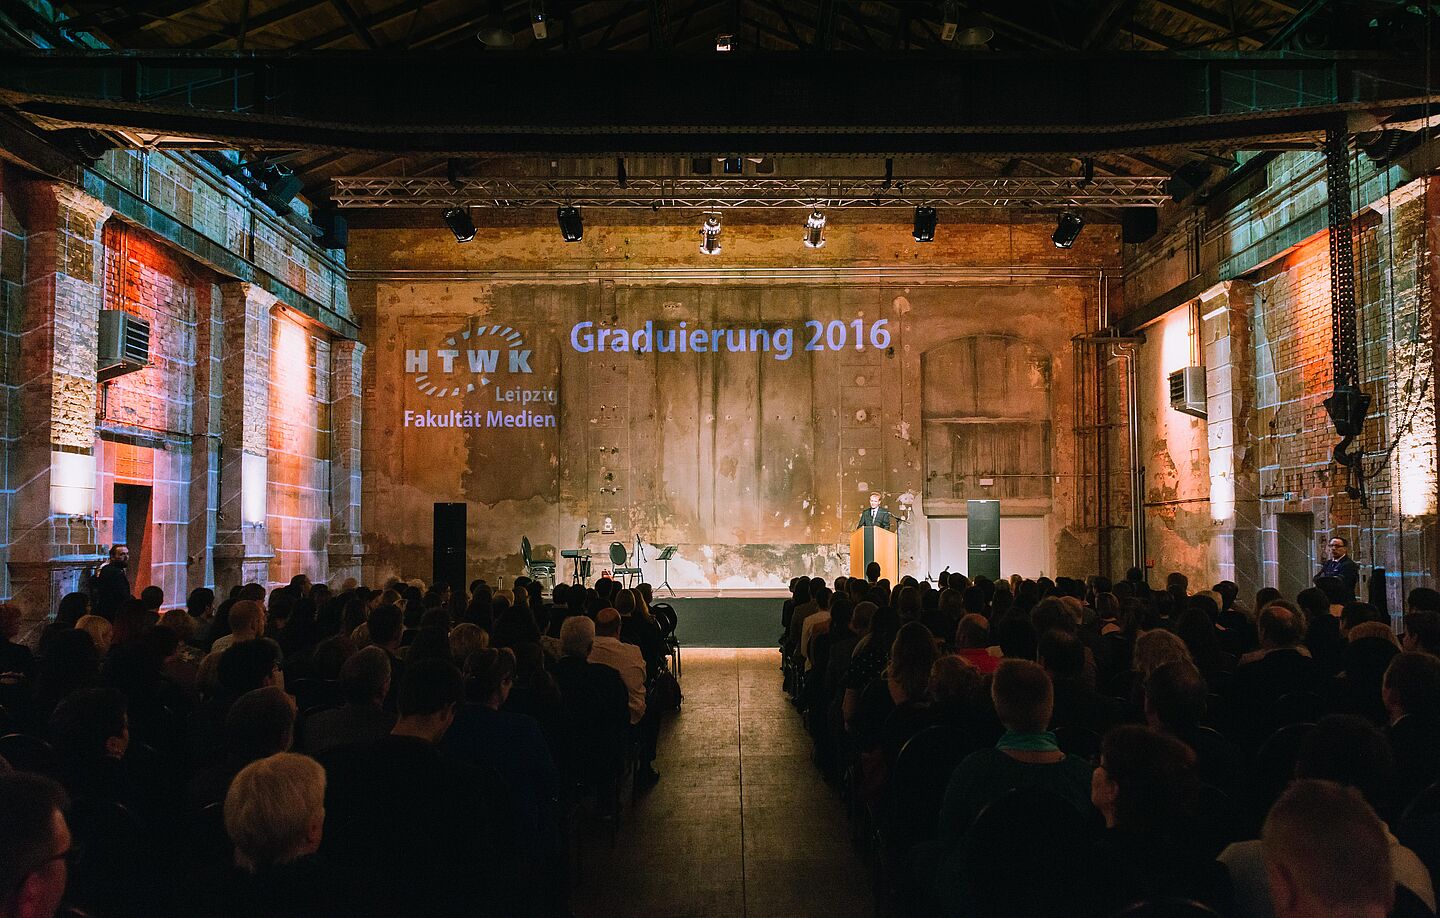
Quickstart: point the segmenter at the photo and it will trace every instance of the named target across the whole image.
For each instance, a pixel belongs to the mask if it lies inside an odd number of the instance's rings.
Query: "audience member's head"
[[[972,613],[963,616],[957,625],[955,641],[957,649],[984,649],[990,645],[990,623],[983,615]]]
[[[1413,716],[1430,721],[1440,719],[1440,658],[1421,652],[1405,652],[1394,657],[1385,672],[1383,683],[1383,700],[1392,723],[1404,716]]]
[[[1058,629],[1051,629],[1041,636],[1038,647],[1038,660],[1054,680],[1067,679],[1079,679],[1083,674],[1085,663],[1085,646],[1072,632]]]
[[[361,649],[347,658],[340,671],[341,688],[347,701],[352,704],[381,704],[388,693],[392,676],[392,669],[389,657],[380,647],[371,646]]]
[[[1208,686],[1199,670],[1192,664],[1182,660],[1161,665],[1154,670],[1144,684],[1144,704],[1148,722],[1153,726],[1179,733],[1192,730],[1200,725],[1207,712]]]
[[[375,645],[392,652],[399,647],[404,625],[405,610],[393,603],[387,603],[379,606],[371,612],[368,622],[369,638]]]
[[[58,606],[55,621],[57,625],[68,627],[75,627],[79,619],[91,612],[91,600],[89,594],[81,592],[71,592],[62,597]]]
[[[1187,646],[1181,638],[1172,632],[1160,628],[1140,633],[1135,642],[1132,661],[1132,667],[1142,680],[1148,679],[1155,670],[1168,663],[1185,662],[1193,665],[1194,661]]]
[[[284,686],[283,673],[280,668],[281,658],[279,648],[271,640],[252,640],[234,644],[224,650],[218,662],[217,678],[222,691],[236,698],[254,689],[270,685]]]
[[[1315,587],[1311,587],[1300,591],[1296,598],[1296,603],[1311,622],[1330,615],[1330,604],[1329,599],[1325,592]]]
[[[1406,651],[1415,651],[1440,656],[1440,613],[1421,610],[1407,613],[1403,618],[1404,631],[1403,646]]]
[[[68,877],[67,858],[70,853],[71,835],[63,813],[69,803],[62,788],[51,779],[34,774],[16,772],[0,774],[0,873],[0,915],[22,918],[51,918],[56,912],[64,895]]]
[[[932,666],[939,654],[933,633],[923,624],[912,620],[900,628],[891,646],[887,677],[892,699],[898,704],[907,701],[914,702],[924,698]]]
[[[431,659],[406,668],[402,678],[397,703],[399,718],[394,733],[415,736],[433,743],[440,740],[453,721],[457,705],[463,702],[465,695],[464,680],[459,670],[448,662]]]
[[[1051,679],[1042,667],[1030,661],[1008,659],[1001,662],[993,676],[991,692],[996,714],[1007,729],[1019,733],[1042,733],[1047,730],[1053,709],[1053,689]]]
[[[464,674],[469,685],[468,696],[479,702],[497,708],[505,702],[515,681],[517,666],[515,654],[508,648],[492,648],[475,652],[466,660]]]
[[[962,704],[972,699],[983,685],[983,676],[975,666],[957,655],[942,655],[932,665],[927,692],[936,705]]]
[[[1394,900],[1394,878],[1388,833],[1371,806],[1354,789],[1326,780],[1300,780],[1291,785],[1273,806],[1263,825],[1262,844],[1271,901],[1277,918],[1329,916],[1385,916]]]
[[[1179,830],[1187,794],[1193,783],[1194,754],[1188,746],[1173,737],[1150,728],[1134,725],[1122,725],[1110,730],[1103,738],[1098,766],[1092,776],[1091,800],[1110,828],[1120,828],[1143,836],[1159,831]]]
[[[249,872],[293,862],[318,850],[323,834],[326,775],[320,764],[305,756],[282,752],[252,762],[239,771],[231,783],[224,801],[224,824],[235,850],[237,864]]]
[[[186,600],[186,611],[192,616],[198,619],[202,618],[213,611],[216,598],[214,590],[204,587],[200,587],[191,591]]]
[[[264,605],[260,601],[242,600],[232,605],[229,611],[229,624],[236,643],[251,640],[264,635],[267,615]]]
[[[448,637],[452,659],[456,661],[462,661],[468,658],[474,652],[488,648],[489,644],[489,636],[487,632],[476,624],[469,622],[463,622],[450,629]]]
[[[1277,600],[1270,603],[1260,611],[1257,621],[1260,644],[1267,649],[1293,648],[1302,642],[1305,632],[1305,618],[1294,605],[1282,600]]]
[[[100,656],[105,656],[110,648],[114,629],[109,621],[100,616],[92,614],[88,614],[79,618],[74,627],[89,634]]]
[[[279,686],[266,686],[246,693],[237,699],[226,714],[225,727],[226,739],[230,755],[236,762],[247,762],[290,749],[293,743],[296,711],[294,701]]]
[[[600,609],[595,618],[596,637],[603,637],[612,638],[619,637],[622,625],[621,617],[618,611],[612,607]]]
[[[1332,714],[1322,717],[1301,743],[1295,766],[1295,778],[1333,781],[1358,789],[1372,806],[1379,808],[1387,801],[1392,782],[1394,762],[1390,745],[1384,733],[1364,718],[1347,714]]]
[[[1424,586],[1413,588],[1407,596],[1406,606],[1407,612],[1429,612],[1440,616],[1440,590]]]
[[[559,638],[563,657],[588,658],[592,648],[596,632],[595,623],[587,616],[580,615],[567,617],[561,625]]]
[[[1345,637],[1348,642],[1353,643],[1368,640],[1379,640],[1391,645],[1398,650],[1401,646],[1400,642],[1389,625],[1376,621],[1367,621],[1355,625],[1345,632]]]
[[[22,617],[21,608],[13,603],[5,602],[0,604],[0,642],[10,641],[19,634]]]
[[[129,746],[128,705],[125,695],[115,688],[89,688],[71,694],[58,705],[50,717],[49,732],[51,742],[62,756],[74,763],[91,763],[105,759],[121,760]]]
[[[150,585],[141,590],[138,598],[141,603],[146,609],[157,613],[164,604],[164,590],[158,586]]]

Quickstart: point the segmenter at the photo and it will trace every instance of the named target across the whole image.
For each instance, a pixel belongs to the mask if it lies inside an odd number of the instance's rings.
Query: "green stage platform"
[[[780,597],[667,598],[658,596],[656,601],[669,603],[677,612],[677,635],[683,647],[772,648],[777,646],[781,627],[781,615],[784,599]]]

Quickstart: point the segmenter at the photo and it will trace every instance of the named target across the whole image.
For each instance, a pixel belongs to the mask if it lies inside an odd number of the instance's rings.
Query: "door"
[[[1312,577],[1316,571],[1314,514],[1310,513],[1283,513],[1276,516],[1278,577],[1277,585],[1283,596],[1293,599],[1300,591],[1312,586]]]
[[[153,560],[153,547],[149,538],[151,518],[152,486],[116,483],[114,487],[113,537],[116,544],[124,544],[129,550],[129,561],[127,570],[130,580],[132,594],[138,595],[141,590],[152,584],[150,573]]]
[[[468,595],[466,572],[467,520],[467,505],[463,503],[434,503],[433,545],[433,585],[448,583],[455,592],[461,595]]]

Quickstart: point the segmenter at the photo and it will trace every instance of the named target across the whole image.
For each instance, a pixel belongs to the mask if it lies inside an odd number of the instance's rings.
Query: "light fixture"
[[[815,208],[807,219],[805,236],[803,240],[806,247],[811,248],[821,248],[825,245],[824,230],[826,223],[826,217],[822,210]]]
[[[467,208],[457,207],[444,210],[443,218],[458,243],[465,243],[473,240],[476,234],[476,229]]]
[[[707,213],[701,228],[701,235],[700,252],[709,255],[715,255],[721,253],[720,236],[722,228],[720,213]]]
[[[722,173],[728,175],[738,175],[743,174],[743,158],[738,156],[722,158]]]
[[[529,18],[533,34],[537,41],[543,41],[548,37],[547,19],[543,0],[530,0]]]
[[[1067,249],[1072,247],[1084,226],[1083,218],[1077,213],[1073,211],[1068,211],[1060,214],[1052,240],[1056,248]]]
[[[943,4],[943,20],[940,35],[942,42],[949,42],[954,39],[959,26],[960,14],[960,5],[959,0],[946,0]]]
[[[932,207],[925,205],[915,207],[913,230],[913,237],[916,242],[925,243],[930,243],[934,241],[938,218],[936,210]]]
[[[514,36],[510,31],[502,26],[489,26],[480,29],[476,36],[477,40],[487,47],[511,47],[514,43]]]
[[[569,205],[557,208],[557,218],[564,242],[580,242],[583,237],[583,222],[580,209]]]
[[[719,52],[728,52],[733,50],[734,40],[734,35],[727,33],[722,33],[717,35],[716,40],[716,50]]]

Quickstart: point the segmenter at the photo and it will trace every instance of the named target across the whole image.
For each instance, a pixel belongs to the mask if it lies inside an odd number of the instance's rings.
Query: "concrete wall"
[[[871,490],[881,491],[890,507],[913,500],[912,522],[901,530],[902,569],[926,575],[929,515],[964,516],[964,499],[991,493],[977,479],[991,477],[1008,514],[1044,516],[1052,536],[1050,569],[1081,573],[1094,566],[1095,532],[1078,527],[1074,419],[1071,336],[1096,328],[1106,267],[1118,257],[1115,227],[1091,226],[1070,253],[1052,247],[1049,223],[944,225],[935,245],[914,244],[907,224],[863,223],[846,215],[821,251],[803,249],[798,226],[727,218],[722,255],[710,259],[698,252],[698,224],[661,218],[588,225],[583,243],[565,245],[552,226],[483,226],[474,243],[458,246],[445,230],[352,228],[350,297],[365,333],[364,526],[367,580],[431,574],[433,504],[452,500],[468,503],[469,577],[512,578],[522,572],[519,542],[526,535],[542,558],[576,546],[581,525],[614,520],[615,535],[591,535],[587,544],[599,554],[614,541],[680,546],[669,581],[692,590],[775,588],[799,571],[830,577],[847,570],[849,533]],[[599,328],[637,329],[649,319],[657,329],[792,329],[795,354],[578,353],[570,332],[582,321]],[[489,412],[526,412],[554,418],[554,427],[491,427]],[[480,411],[477,427],[415,427],[416,417]],[[819,321],[844,347],[807,352],[807,321]],[[465,363],[468,349],[500,351],[497,371],[473,373]],[[529,373],[508,372],[506,348],[529,351]],[[531,405],[496,401],[510,391],[537,391],[544,400]],[[890,340],[874,348],[869,329],[883,319]],[[860,321],[866,346],[856,350],[854,321]],[[439,352],[459,351],[447,374]],[[406,358],[426,351],[425,371]]]

